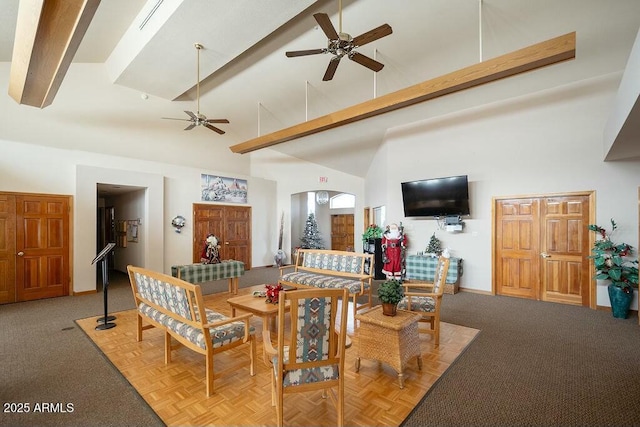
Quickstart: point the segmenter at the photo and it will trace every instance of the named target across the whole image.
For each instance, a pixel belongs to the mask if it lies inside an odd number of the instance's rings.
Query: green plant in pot
[[[370,224],[363,234],[362,237],[363,242],[366,242],[370,239],[377,238],[381,238],[383,233],[383,229],[375,224]]]
[[[601,237],[596,240],[592,249],[592,255],[588,257],[593,259],[596,273],[594,279],[608,281],[608,290],[613,316],[617,318],[626,318],[634,295],[634,288],[638,288],[638,260],[630,258],[634,251],[632,246],[626,243],[615,243],[611,240],[611,236],[617,228],[616,222],[611,218],[611,232],[607,232],[604,228],[594,224],[588,226],[589,230],[597,233]]]
[[[385,281],[379,285],[378,292],[378,296],[383,308],[383,314],[392,316],[396,315],[397,305],[404,297],[404,290],[400,281],[393,279]]]

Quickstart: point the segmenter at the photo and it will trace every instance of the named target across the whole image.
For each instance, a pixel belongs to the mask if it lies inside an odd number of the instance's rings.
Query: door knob
[[[18,256],[22,256],[25,254],[23,253],[25,252],[21,251],[17,253]]]
[[[547,252],[543,252],[540,255],[544,258],[548,258],[552,256],[546,253]]]
[[[225,245],[229,245],[229,242],[225,242]]]

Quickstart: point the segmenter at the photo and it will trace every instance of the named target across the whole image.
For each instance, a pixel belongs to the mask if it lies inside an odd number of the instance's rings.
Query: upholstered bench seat
[[[255,354],[256,350],[254,329],[250,324],[251,313],[229,317],[205,307],[201,287],[177,278],[139,267],[129,265],[127,268],[137,311],[137,342],[142,341],[144,329],[155,328],[163,330],[164,334],[165,365],[171,363],[171,352],[175,347],[173,341],[205,356],[206,386],[207,397],[214,393],[214,377],[230,372],[234,372],[245,364],[241,359],[214,374],[214,355],[247,344],[249,356],[249,375],[255,375]]]
[[[354,319],[358,310],[372,306],[372,299],[371,286],[374,268],[374,262],[373,255],[343,251],[315,249],[298,249],[294,265],[280,267],[280,276],[278,284],[295,287],[334,289],[347,289],[349,297],[352,301]],[[367,302],[358,302],[360,296],[367,296]]]
[[[280,279],[281,281],[320,288],[327,288],[348,289],[350,294],[360,293],[363,282],[359,280],[348,279],[341,277],[337,277],[325,275],[303,272],[291,272],[283,275]],[[364,287],[365,291],[369,289],[369,284],[364,281]]]
[[[138,308],[141,313],[145,315],[185,338],[202,349],[207,349],[202,331],[163,313],[144,303],[140,303]],[[245,324],[241,320],[216,327],[209,328],[214,349],[237,341],[242,341],[245,336]],[[207,320],[209,324],[222,321],[229,319],[228,317],[209,309],[205,308]],[[254,334],[254,327],[250,326],[250,333]]]

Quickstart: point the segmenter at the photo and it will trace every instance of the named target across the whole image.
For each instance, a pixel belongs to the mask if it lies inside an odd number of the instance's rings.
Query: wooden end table
[[[360,358],[372,359],[387,363],[397,372],[400,389],[404,388],[404,370],[409,359],[417,357],[418,369],[422,370],[422,362],[418,324],[421,314],[403,310],[397,310],[397,316],[384,316],[380,305],[359,313],[354,317],[361,322],[357,330],[358,352],[356,360],[356,372],[360,371]]]
[[[278,304],[267,303],[265,297],[256,297],[252,295],[254,291],[265,291],[265,285],[257,285],[249,288],[249,294],[234,297],[227,299],[227,303],[231,306],[232,317],[236,315],[236,310],[248,312],[262,319],[263,329],[263,336],[265,336],[267,331],[275,329],[273,325],[278,314]],[[269,365],[269,363],[266,352],[263,350],[263,356],[265,364]],[[289,301],[285,307],[289,308]]]

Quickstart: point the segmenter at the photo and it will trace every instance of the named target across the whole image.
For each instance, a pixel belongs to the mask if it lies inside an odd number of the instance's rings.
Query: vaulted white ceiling
[[[113,84],[178,103],[172,117],[183,118],[184,101],[195,100],[196,54],[194,43],[201,43],[201,111],[209,117],[224,117],[230,120],[222,137],[203,128],[191,131],[210,132],[212,141],[230,146],[373,98],[575,30],[577,34],[576,60],[512,78],[512,82],[497,83],[377,117],[275,146],[275,150],[355,175],[365,176],[373,155],[389,129],[496,101],[624,70],[640,25],[640,3],[636,0],[422,0],[342,0],[343,31],[355,36],[387,22],[394,33],[360,48],[360,52],[385,64],[385,68],[377,74],[354,62],[343,58],[332,82],[321,81],[331,56],[326,54],[286,59],[284,51],[326,47],[326,37],[311,15],[317,12],[328,13],[335,27],[339,27],[338,0],[234,0],[102,0],[74,59],[74,63],[103,63]],[[0,62],[11,62],[18,0],[0,0]],[[173,130],[179,123],[158,120],[158,126]],[[148,120],[131,117],[132,125],[148,126]],[[640,152],[632,148],[628,156],[640,156]]]

